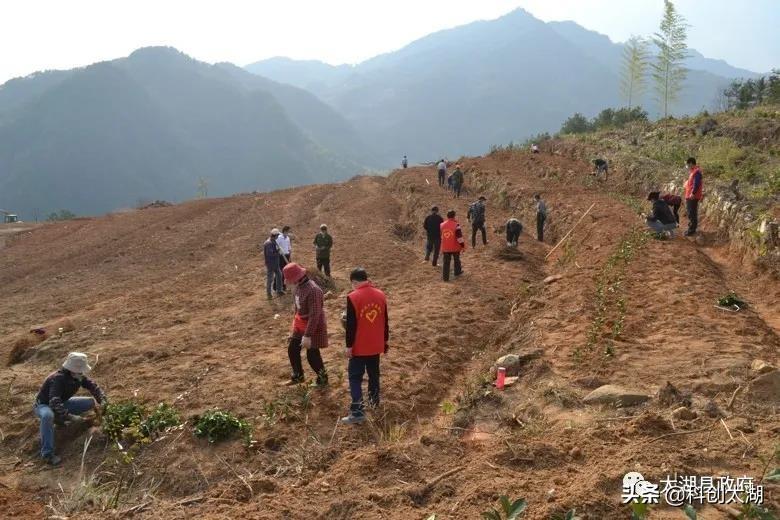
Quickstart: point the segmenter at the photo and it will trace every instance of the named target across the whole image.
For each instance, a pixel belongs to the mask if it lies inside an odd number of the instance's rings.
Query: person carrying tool
[[[429,261],[433,252],[432,266],[437,266],[441,243],[441,224],[443,220],[439,213],[439,207],[433,206],[430,214],[424,219],[423,227],[426,233],[425,262]]]
[[[365,269],[358,267],[351,272],[350,281],[353,289],[347,296],[347,306],[345,322],[346,354],[348,361],[348,375],[351,399],[349,414],[341,419],[341,424],[359,424],[365,421],[365,404],[363,400],[362,387],[364,373],[368,373],[368,406],[377,407],[380,402],[380,355],[388,353],[389,324],[386,295],[371,284]]]
[[[61,426],[68,424],[82,424],[84,420],[81,415],[94,408],[97,402],[104,411],[108,403],[107,397],[98,385],[86,376],[91,370],[86,353],[70,352],[60,369],[47,376],[39,391],[33,407],[34,413],[40,420],[40,454],[43,460],[53,466],[61,464],[61,458],[54,453],[54,425]],[[92,397],[74,397],[80,387],[89,390]]]
[[[486,204],[486,199],[484,196],[480,196],[478,200],[472,203],[469,207],[467,214],[467,220],[471,221],[472,229],[471,239],[473,248],[476,248],[476,236],[478,231],[481,231],[483,245],[487,245],[485,222]]]
[[[447,177],[446,172],[447,166],[445,160],[441,159],[437,165],[438,179],[438,183],[440,187],[444,187],[446,178]]]
[[[288,340],[288,356],[292,370],[291,378],[288,384],[293,385],[305,381],[301,357],[301,350],[306,348],[306,357],[311,368],[317,376],[315,383],[311,386],[321,387],[328,384],[328,376],[319,350],[328,346],[327,322],[323,304],[324,297],[322,289],[308,277],[305,269],[300,265],[294,262],[286,265],[284,269],[284,276],[287,283],[293,285],[294,307],[294,315],[291,335]]]
[[[506,226],[506,235],[507,247],[511,247],[516,248],[518,245],[520,235],[522,232],[523,227],[520,221],[513,217],[507,221]]]
[[[677,227],[677,223],[673,214],[667,203],[661,199],[658,192],[649,192],[647,200],[652,202],[652,209],[651,214],[647,216],[646,221],[649,228],[653,231],[660,234],[667,232],[673,235],[673,230]]]
[[[545,202],[541,198],[540,194],[534,194],[534,198],[536,205],[536,213],[537,233],[537,237],[538,241],[543,242],[544,234],[544,224],[547,218],[548,213],[547,208]]]
[[[689,176],[686,182],[684,191],[686,204],[686,212],[688,216],[689,224],[684,236],[692,236],[696,234],[698,225],[698,209],[699,203],[703,196],[703,175],[701,169],[697,166],[695,157],[689,157],[686,162],[687,167],[689,172]]]
[[[265,242],[263,246],[264,258],[267,271],[267,277],[266,290],[268,300],[272,299],[272,289],[280,296],[285,295],[284,290],[282,273],[281,268],[281,250],[276,241],[280,234],[278,228],[273,228],[270,233],[270,237]]]
[[[454,258],[454,274],[456,278],[462,274],[462,266],[460,256],[461,252],[466,249],[465,242],[460,225],[455,218],[457,213],[453,210],[447,212],[447,219],[440,226],[441,232],[443,259],[443,279],[445,282],[449,281],[450,275],[450,264]]]
[[[456,165],[456,168],[452,175],[452,188],[454,192],[455,198],[459,198],[461,194],[462,187],[464,182],[464,174],[461,169],[460,165]]]
[[[327,277],[330,277],[331,273],[330,266],[330,254],[333,244],[333,240],[331,236],[328,232],[328,228],[325,224],[321,224],[319,233],[315,236],[313,243],[316,251],[316,264],[319,271],[324,272]]]

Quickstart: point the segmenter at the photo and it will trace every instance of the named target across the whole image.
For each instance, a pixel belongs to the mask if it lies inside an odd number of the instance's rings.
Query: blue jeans
[[[40,404],[36,404],[33,410],[35,414],[40,420],[40,430],[41,456],[46,457],[54,453],[54,412],[48,405]],[[94,408],[96,403],[92,397],[73,397],[64,402],[69,414],[80,415]]]
[[[268,296],[272,296],[272,290],[280,294],[283,290],[283,277],[281,269],[278,263],[275,268],[267,267],[267,282],[266,287]]]
[[[364,373],[368,372],[368,403],[373,406],[378,406],[380,397],[380,354],[369,356],[360,356],[350,358],[348,364],[348,376],[351,398],[350,412],[356,416],[362,416],[364,413],[364,405],[362,393],[362,385]]]
[[[664,224],[657,220],[653,221],[647,219],[647,224],[650,229],[657,233],[661,233],[665,231],[672,231],[677,228],[677,223]]]

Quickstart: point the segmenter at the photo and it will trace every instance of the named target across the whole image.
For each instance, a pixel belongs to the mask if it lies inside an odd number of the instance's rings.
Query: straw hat
[[[65,369],[76,374],[86,374],[90,372],[92,368],[88,363],[88,358],[86,354],[78,352],[70,352],[62,366]]]

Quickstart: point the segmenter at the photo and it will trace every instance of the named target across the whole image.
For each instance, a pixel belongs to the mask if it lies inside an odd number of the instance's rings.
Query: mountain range
[[[590,116],[607,107],[622,106],[618,87],[623,46],[571,22],[544,23],[520,8],[496,20],[478,22],[430,34],[394,52],[383,54],[356,65],[331,66],[322,62],[272,58],[241,68],[228,63],[205,64],[169,47],[141,48],[127,57],[66,71],[45,71],[9,81],[0,87],[0,206],[28,218],[65,208],[80,214],[94,214],[137,205],[142,200],[165,199],[174,202],[194,197],[205,182],[210,196],[344,179],[364,171],[396,166],[404,154],[414,163],[485,153],[490,146],[557,129],[575,111]],[[688,79],[674,110],[677,115],[712,107],[720,91],[734,78],[758,75],[690,51]],[[658,115],[650,92],[640,101],[652,116]]]

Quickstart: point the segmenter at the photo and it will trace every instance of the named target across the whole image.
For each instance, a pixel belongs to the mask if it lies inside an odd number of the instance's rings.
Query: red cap
[[[303,267],[296,263],[289,263],[284,266],[283,270],[283,274],[285,281],[289,283],[296,284],[306,275],[306,271]]]

